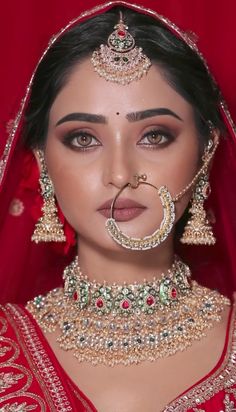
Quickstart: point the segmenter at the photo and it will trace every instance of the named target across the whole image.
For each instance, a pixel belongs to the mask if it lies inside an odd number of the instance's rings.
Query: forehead
[[[184,118],[188,117],[192,115],[192,108],[190,104],[168,84],[161,71],[157,66],[153,65],[148,72],[142,79],[133,82],[128,85],[122,85],[106,80],[98,75],[94,70],[90,60],[86,60],[76,65],[68,78],[66,83],[57,96],[52,106],[50,116],[56,121],[58,117],[77,111],[84,112],[102,114],[108,116],[116,111],[126,114],[130,112],[159,107],[166,107],[175,112]]]

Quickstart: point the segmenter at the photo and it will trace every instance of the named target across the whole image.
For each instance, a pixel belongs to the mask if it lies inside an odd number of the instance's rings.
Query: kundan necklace
[[[230,304],[229,300],[217,292],[201,286],[191,279],[189,267],[177,258],[170,269],[159,278],[140,283],[116,285],[91,281],[80,271],[77,257],[64,271],[64,288],[54,289],[45,296],[39,296],[27,304],[27,308],[33,315],[44,331],[52,332],[59,328],[60,334],[58,341],[61,348],[65,350],[73,350],[76,357],[80,362],[87,361],[95,365],[100,364],[112,366],[119,364],[128,365],[146,360],[153,361],[161,357],[169,356],[188,347],[196,340],[205,336],[206,330],[212,327],[216,321],[220,321],[225,306]]]

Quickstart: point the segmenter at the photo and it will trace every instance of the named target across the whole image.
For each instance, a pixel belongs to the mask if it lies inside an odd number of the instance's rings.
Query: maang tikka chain
[[[141,47],[135,46],[135,41],[132,35],[128,31],[128,26],[124,24],[122,13],[120,13],[120,19],[117,25],[114,26],[114,30],[108,38],[107,45],[101,44],[98,50],[95,50],[92,55],[91,61],[96,72],[102,77],[109,81],[115,82],[124,85],[128,84],[135,80],[141,79],[147,72],[151,65],[151,61],[143,52]]]
[[[35,226],[34,232],[31,238],[31,240],[37,243],[42,242],[62,242],[67,241],[63,230],[63,226],[59,219],[57,215],[57,209],[55,201],[53,184],[48,174],[43,152],[39,149],[37,152],[41,167],[39,183],[40,183],[41,192],[43,199],[43,205],[42,209],[43,215],[39,219]]]

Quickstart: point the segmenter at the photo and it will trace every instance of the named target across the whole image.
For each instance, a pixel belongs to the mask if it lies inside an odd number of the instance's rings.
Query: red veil
[[[34,296],[58,285],[61,281],[61,274],[64,267],[72,258],[75,252],[70,228],[66,224],[68,243],[60,246],[53,244],[34,245],[30,240],[35,222],[40,215],[40,205],[38,189],[38,171],[33,156],[25,151],[20,142],[20,134],[27,97],[30,92],[29,79],[39,57],[43,52],[49,38],[74,17],[80,15],[67,28],[88,17],[104,11],[117,4],[123,4],[160,19],[178,36],[182,37],[193,48],[198,37],[197,44],[208,61],[209,66],[219,85],[231,111],[236,119],[236,102],[234,89],[236,69],[232,60],[236,53],[236,45],[233,41],[235,31],[234,20],[234,2],[229,0],[224,5],[224,10],[221,2],[206,2],[202,0],[191,2],[183,0],[177,4],[174,0],[163,2],[161,0],[137,1],[140,6],[135,6],[129,1],[111,1],[101,6],[94,0],[86,1],[86,8],[97,6],[92,10],[85,12],[85,4],[78,4],[78,0],[68,0],[65,5],[57,1],[33,3],[29,0],[24,2],[17,2],[12,9],[7,10],[8,5],[4,5],[6,13],[6,27],[1,23],[3,32],[2,39],[7,35],[6,41],[2,45],[2,54],[5,58],[4,66],[7,70],[3,77],[1,88],[3,99],[1,103],[0,178],[0,301],[24,302]],[[179,252],[191,265],[194,277],[207,286],[218,289],[229,297],[236,288],[236,133],[231,116],[224,102],[222,100],[221,111],[227,130],[227,136],[221,139],[210,177],[212,192],[208,206],[214,213],[215,219],[214,230],[217,237],[217,245],[205,247],[193,246],[182,247]],[[161,13],[180,26],[182,31],[157,13]],[[26,90],[26,94],[22,102],[19,96],[24,96]],[[148,6],[156,11],[146,10]]]

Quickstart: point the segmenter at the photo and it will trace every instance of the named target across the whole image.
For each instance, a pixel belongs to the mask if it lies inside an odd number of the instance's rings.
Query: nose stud
[[[145,174],[140,174],[142,175],[135,174],[134,177],[134,182],[133,184],[131,183],[128,185],[133,188],[137,188],[138,187],[140,183],[145,182],[147,179],[147,175]]]

